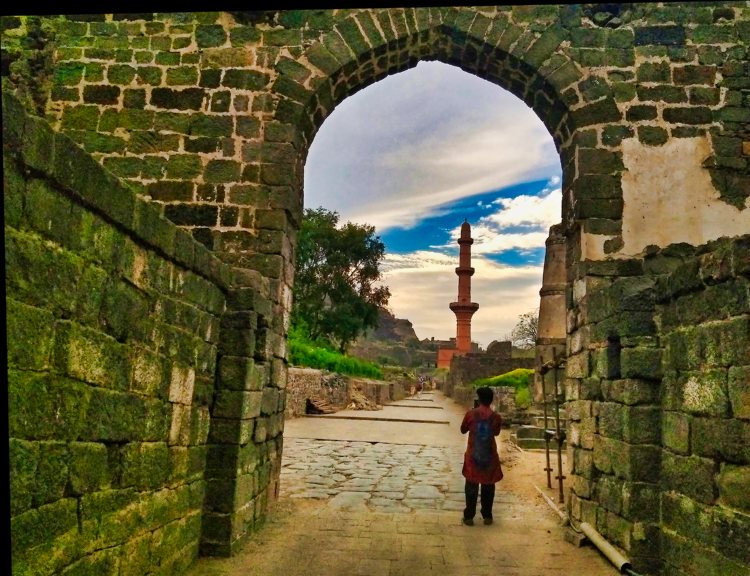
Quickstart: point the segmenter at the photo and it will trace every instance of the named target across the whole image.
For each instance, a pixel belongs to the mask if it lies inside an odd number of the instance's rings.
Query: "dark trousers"
[[[464,511],[464,518],[472,520],[475,515],[478,496],[480,495],[480,484],[467,481],[465,483],[465,491],[466,507]],[[495,484],[481,484],[481,514],[484,519],[492,518],[492,510],[495,492]]]

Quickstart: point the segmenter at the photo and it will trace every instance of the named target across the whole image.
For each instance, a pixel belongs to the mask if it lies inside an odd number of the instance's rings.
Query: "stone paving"
[[[350,441],[317,440],[292,438],[285,441],[284,456],[281,478],[281,497],[304,498],[330,498],[328,505],[335,508],[341,507],[364,506],[373,511],[406,513],[420,509],[443,510],[462,510],[464,505],[463,478],[460,472],[463,449],[458,447],[435,447],[419,445],[403,445]]]
[[[416,413],[415,402],[401,401],[403,410],[391,409],[346,417],[346,411],[338,412],[335,418],[303,418],[287,421],[279,501],[267,522],[234,558],[200,558],[186,576],[342,576],[346,575],[401,576],[443,575],[448,576],[613,576],[618,573],[596,549],[589,547],[578,548],[564,541],[559,519],[539,497],[535,503],[497,486],[493,525],[463,526],[460,520],[463,507],[463,478],[460,472],[465,439],[457,430],[464,410],[438,392],[421,398],[433,402],[436,409],[431,422],[403,422],[404,409]]]

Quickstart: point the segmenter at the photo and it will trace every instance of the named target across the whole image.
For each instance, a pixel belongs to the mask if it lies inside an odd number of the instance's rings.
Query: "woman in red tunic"
[[[469,433],[462,472],[465,479],[465,489],[466,507],[463,514],[463,523],[472,526],[481,485],[481,514],[486,525],[493,522],[492,512],[495,490],[495,483],[501,480],[503,476],[495,438],[501,433],[502,417],[490,407],[494,396],[491,387],[477,388],[478,406],[466,413],[460,426],[461,434]],[[484,428],[486,432],[486,440],[482,440]]]

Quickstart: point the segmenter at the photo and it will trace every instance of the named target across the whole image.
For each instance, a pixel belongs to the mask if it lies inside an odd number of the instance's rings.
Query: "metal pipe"
[[[618,570],[622,574],[627,572],[632,572],[630,562],[600,534],[588,523],[584,522],[579,525],[581,530],[589,539],[607,558]]]
[[[548,488],[551,488],[551,471],[549,447],[550,438],[547,432],[548,426],[547,417],[547,397],[544,366],[543,360],[543,356],[540,355],[540,367],[541,365],[540,374],[542,387],[543,405],[544,427],[545,450],[546,458],[546,466],[545,470],[547,475],[547,482]]]

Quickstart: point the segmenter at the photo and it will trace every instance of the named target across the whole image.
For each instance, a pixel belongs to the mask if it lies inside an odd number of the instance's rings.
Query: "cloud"
[[[550,226],[560,222],[562,196],[560,188],[552,189],[548,186],[538,195],[520,195],[513,198],[498,198],[492,204],[493,211],[483,217],[470,228],[473,239],[472,254],[477,255],[495,253],[511,249],[530,249],[544,247]],[[457,225],[450,232],[450,241],[442,246],[436,246],[433,248],[447,250],[455,247],[455,243],[460,235],[461,226]],[[552,178],[550,184],[554,183],[559,178]]]
[[[343,101],[324,123],[313,141],[305,168],[305,206],[335,206],[344,221],[368,222],[380,230],[392,226],[409,227],[422,218],[435,214],[440,205],[468,196],[530,180],[548,177],[559,171],[559,159],[552,140],[541,121],[520,99],[490,83],[451,66],[431,61],[404,73],[392,75]]]
[[[390,287],[392,295],[389,306],[397,317],[411,320],[419,339],[432,337],[443,340],[455,336],[455,316],[447,306],[457,298],[458,278],[455,273],[457,259],[442,253],[427,250],[406,254],[386,256],[383,283]],[[539,306],[539,292],[542,280],[542,266],[527,266],[513,267],[501,265],[482,257],[471,259],[476,272],[472,278],[472,300],[481,305],[472,320],[472,338],[485,348],[494,340],[500,340],[510,333],[518,320],[518,316]]]

